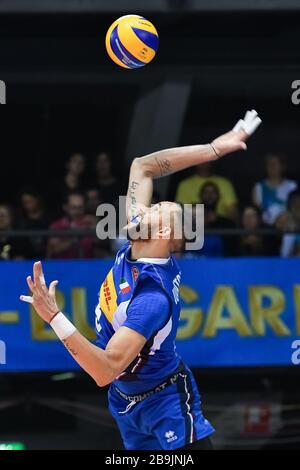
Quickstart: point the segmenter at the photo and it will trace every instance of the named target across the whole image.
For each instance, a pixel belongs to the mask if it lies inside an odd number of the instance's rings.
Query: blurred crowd
[[[80,153],[73,153],[66,161],[65,172],[60,181],[56,181],[51,186],[55,188],[55,193],[50,195],[51,205],[46,204],[41,190],[30,187],[22,188],[14,204],[0,203],[0,255],[0,260],[57,258],[68,259],[81,257],[86,258],[100,258],[111,257],[123,242],[122,240],[99,240],[95,235],[95,229],[99,219],[96,215],[96,209],[102,203],[110,203],[117,205],[119,196],[127,191],[121,180],[114,174],[110,154],[103,151],[97,155],[89,172],[86,157]],[[297,181],[286,178],[287,164],[283,155],[271,154],[265,156],[265,177],[254,183],[247,205],[240,207],[236,190],[229,179],[214,173],[214,165],[209,163],[195,167],[193,174],[179,182],[176,191],[175,201],[185,204],[203,203],[205,214],[205,230],[216,231],[226,229],[244,229],[250,231],[236,235],[226,235],[218,233],[207,233],[202,250],[182,254],[187,257],[204,256],[208,257],[239,256],[300,256],[300,192]],[[90,229],[90,233],[79,238],[68,233],[65,237],[34,235],[35,230],[57,230]],[[13,230],[30,230],[34,234],[29,237],[20,237],[13,233],[1,236],[1,232]],[[276,229],[275,235],[267,230],[263,233],[255,233],[255,229]]]

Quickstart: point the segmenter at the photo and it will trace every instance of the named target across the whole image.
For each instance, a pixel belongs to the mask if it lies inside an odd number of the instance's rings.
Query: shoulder
[[[147,277],[140,280],[135,288],[131,301],[128,307],[128,313],[132,313],[137,312],[142,313],[147,316],[150,315],[150,317],[157,314],[159,316],[168,316],[170,312],[170,308],[171,306],[169,297],[164,289],[156,282],[152,278]]]
[[[136,287],[133,295],[127,309],[127,318],[124,325],[138,332],[148,339],[155,333],[155,334],[166,325],[172,312],[169,300],[164,292],[152,279],[148,278],[139,283]]]
[[[174,271],[173,267],[175,262],[170,258],[166,264],[146,263],[140,268],[139,278],[139,282],[144,282],[150,279],[157,285],[160,286],[164,290],[166,290],[167,285],[174,275]]]
[[[140,277],[136,286],[135,290],[136,294],[140,293],[141,292],[145,294],[150,294],[159,297],[167,298],[166,292],[164,291],[163,286],[159,283],[151,276],[145,273],[143,273]]]
[[[146,264],[148,265],[143,266],[139,274],[137,284],[138,289],[144,289],[148,291],[154,291],[154,290],[163,292],[164,288],[163,280],[163,276],[160,270],[159,266],[155,266],[151,264]]]

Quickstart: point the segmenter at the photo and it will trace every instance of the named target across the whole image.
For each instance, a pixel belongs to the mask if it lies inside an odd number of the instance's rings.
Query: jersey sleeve
[[[127,310],[127,318],[123,324],[125,326],[141,334],[148,340],[155,333],[165,326],[169,318],[170,312],[170,302],[166,294],[153,279],[147,278],[141,281],[136,290]]]

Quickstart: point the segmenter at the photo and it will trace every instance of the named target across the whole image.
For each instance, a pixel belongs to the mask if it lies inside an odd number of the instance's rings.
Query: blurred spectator
[[[76,192],[68,193],[63,209],[65,213],[65,216],[51,224],[50,229],[62,230],[71,229],[76,229],[91,228],[91,222],[86,213],[85,208],[85,199],[82,193]],[[61,258],[65,259],[70,258],[76,258],[80,256],[87,258],[91,258],[93,255],[93,237],[89,236],[84,236],[79,239],[75,237],[65,238],[53,237],[48,240],[48,258]]]
[[[244,256],[248,256],[263,255],[265,250],[264,241],[261,235],[250,234],[252,235],[241,235],[239,242],[239,255]],[[248,206],[244,208],[242,215],[242,221],[241,226],[246,230],[252,230],[259,229],[262,225],[261,217],[257,208],[252,206]]]
[[[95,168],[96,174],[94,184],[100,191],[104,203],[111,203],[113,204],[117,202],[119,195],[123,192],[117,180],[112,172],[112,163],[110,155],[106,152],[102,152],[97,155],[95,164]]]
[[[233,185],[228,179],[212,173],[213,166],[210,162],[196,166],[195,174],[185,179],[179,183],[176,194],[176,201],[184,204],[187,203],[200,203],[199,197],[202,186],[208,182],[214,183],[218,188],[220,196],[217,207],[217,213],[222,217],[226,217],[237,222],[238,216],[237,197]]]
[[[297,188],[297,184],[295,181],[284,178],[285,165],[282,155],[272,154],[267,155],[265,160],[266,178],[261,181],[256,183],[253,190],[253,204],[260,208],[262,212],[262,217],[264,222],[270,225],[272,225],[280,214],[285,211],[287,201],[289,194]]]
[[[204,219],[205,229],[219,229],[234,228],[235,224],[230,220],[218,214],[217,209],[220,197],[219,187],[214,183],[209,181],[202,185],[199,196],[200,201],[204,204]],[[216,234],[205,234],[203,248],[198,251],[191,251],[188,253],[188,257],[200,256],[215,257],[219,257],[233,255],[234,249],[234,238],[230,236],[224,236]]]
[[[90,213],[87,213],[85,217],[85,223],[87,227],[94,230],[95,231],[95,235],[93,238],[93,248],[92,257],[95,258],[100,258],[100,259],[104,258],[111,257],[110,239],[105,239],[103,240],[96,237],[96,228],[98,221],[99,223],[99,218],[95,215],[96,213],[96,209],[94,214]]]
[[[288,199],[288,211],[284,212],[277,218],[276,223],[276,227],[284,231],[299,231],[299,233],[288,233],[283,236],[281,248],[280,252],[282,257],[296,256],[300,256],[300,191],[298,190],[291,192]]]
[[[278,238],[270,235],[246,234],[240,237],[238,241],[238,255],[243,256],[269,256],[278,254]],[[242,215],[241,224],[242,228],[249,231],[268,227],[263,222],[258,208],[254,206],[248,206],[244,208]]]
[[[98,188],[90,187],[90,188],[86,190],[85,194],[86,198],[86,208],[87,214],[94,215],[95,217],[98,206],[103,202]]]
[[[34,188],[24,188],[21,192],[20,198],[21,208],[21,212],[19,224],[18,223],[19,228],[27,230],[47,230],[51,221],[50,216],[46,214],[41,196]],[[40,237],[30,237],[30,242],[32,246],[34,258],[42,258],[45,256],[46,244],[46,238]]]
[[[13,221],[13,212],[10,206],[6,204],[1,204],[0,206],[0,260],[20,260],[32,257],[32,249],[29,241],[22,237],[3,236],[1,232],[7,230],[11,230],[14,228]]]
[[[60,190],[61,198],[62,200],[66,197],[68,193],[75,191],[84,191],[86,181],[85,180],[86,160],[84,156],[80,153],[73,153],[68,159],[66,163],[66,172],[63,179]]]
[[[219,229],[234,228],[235,226],[233,222],[227,218],[219,215],[217,209],[220,198],[220,192],[216,183],[208,182],[201,187],[200,194],[200,200],[204,205],[204,217],[205,229]],[[230,236],[223,236],[210,234],[205,236],[203,249],[201,250],[201,254],[208,256],[227,256],[233,254],[234,242]]]

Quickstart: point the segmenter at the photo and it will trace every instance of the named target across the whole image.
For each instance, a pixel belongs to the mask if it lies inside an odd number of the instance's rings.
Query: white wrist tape
[[[50,325],[60,340],[64,340],[73,334],[76,330],[75,326],[74,326],[62,312],[59,312],[53,319],[50,323]]]

